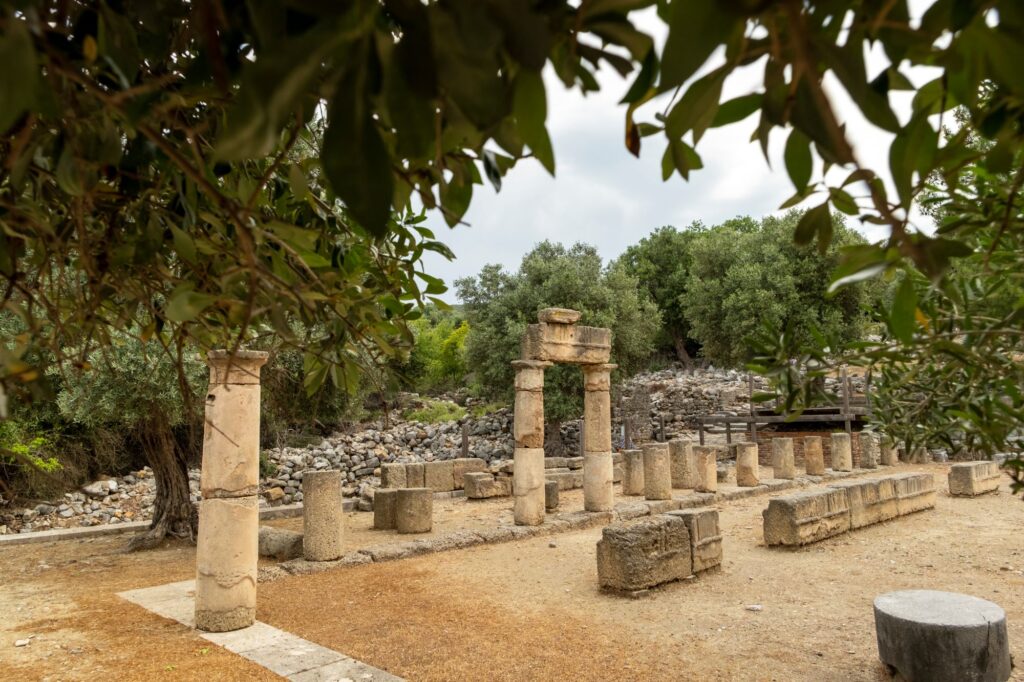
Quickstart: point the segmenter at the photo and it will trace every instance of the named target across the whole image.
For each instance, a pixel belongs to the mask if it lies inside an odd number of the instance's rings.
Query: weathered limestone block
[[[453,490],[454,482],[454,464],[453,460],[443,460],[439,461],[424,462],[424,487],[429,488],[435,492],[449,492]]]
[[[464,477],[466,473],[475,472],[483,472],[487,470],[487,464],[481,458],[457,458],[452,460],[453,472],[453,490],[464,490]]]
[[[698,573],[718,567],[722,562],[722,537],[719,526],[719,515],[717,509],[706,508],[686,509],[667,512],[667,515],[676,516],[683,519],[687,526],[691,544],[692,566],[692,573]]]
[[[432,530],[433,491],[429,488],[405,488],[398,490],[395,509],[395,525],[399,534],[428,533]]]
[[[564,457],[545,457],[545,469],[549,470],[552,469],[568,469],[568,458]]]
[[[260,351],[238,351],[233,357],[229,351],[209,351],[210,380],[206,399],[203,452],[200,474],[200,488],[204,499],[219,497],[238,497],[258,494],[259,464],[260,368],[267,361],[268,353]]]
[[[550,472],[545,472],[545,482],[550,481],[556,483],[560,490],[570,490],[582,487],[583,482],[577,474],[582,472],[573,471],[568,472],[560,472],[556,473]]]
[[[303,513],[304,557],[310,561],[329,561],[337,559],[343,554],[342,540],[343,536],[343,497],[341,472],[336,470],[314,471],[307,471],[303,475],[302,483],[303,501]]]
[[[407,487],[407,465],[403,463],[386,463],[381,465],[381,488],[396,488]]]
[[[952,465],[948,474],[948,485],[950,494],[956,496],[973,496],[998,490],[1001,478],[1000,466],[995,462],[987,461],[975,461],[977,462],[957,463]]]
[[[487,472],[469,472],[464,475],[464,488],[467,498],[474,499],[481,499],[511,495],[511,477],[497,477]]]
[[[805,436],[803,443],[803,451],[806,474],[812,476],[821,476],[825,474],[825,466],[821,436]]]
[[[514,455],[513,490],[514,500],[514,518],[516,525],[540,525],[544,519],[544,448],[515,448]]]
[[[573,324],[549,323],[542,322],[538,324],[529,325],[522,341],[521,354],[522,359],[583,364],[600,364],[609,362],[611,347],[611,333],[610,329],[581,326]]]
[[[544,402],[543,398],[544,370],[552,363],[530,360],[519,360],[512,363],[515,370],[515,396],[513,426],[513,435],[516,447],[531,448],[542,448],[544,440]]]
[[[878,467],[880,452],[879,438],[878,433],[863,431],[859,433],[860,449],[860,468],[871,469]]]
[[[880,444],[880,463],[885,466],[896,466],[899,462],[898,455],[898,451],[892,440],[887,437],[882,437]]]
[[[850,529],[857,529],[895,518],[899,515],[898,504],[894,483],[890,478],[881,478],[856,481],[845,481],[832,484],[828,487],[846,490],[850,514]]]
[[[980,682],[1003,682],[1011,677],[1011,664],[1005,611],[995,603],[963,594],[925,590],[906,590],[881,595],[873,601],[879,656],[884,663],[897,671],[902,679],[935,682],[959,682],[968,680]]]
[[[610,511],[614,508],[613,485],[613,465],[611,452],[584,452],[583,478],[584,500],[584,510],[590,512]]]
[[[199,503],[199,529],[196,558],[197,564],[195,606],[196,627],[203,631],[222,632],[251,626],[255,621],[258,552],[258,498],[254,496],[238,498],[221,498],[205,499]]]
[[[270,557],[280,561],[284,561],[296,558],[303,554],[303,537],[302,533],[285,529],[268,526],[260,526],[258,536],[258,552],[260,557]]]
[[[675,439],[669,441],[671,464],[672,488],[696,489],[699,479],[696,456],[693,449],[693,441],[686,439]]]
[[[897,504],[899,515],[901,516],[920,511],[934,508],[936,497],[934,478],[931,473],[925,474],[905,474],[889,477],[892,480],[897,498]]]
[[[685,521],[677,516],[659,515],[627,525],[615,524],[604,527],[602,539],[597,543],[597,566],[600,587],[607,590],[627,592],[637,592],[668,582],[689,577],[692,573],[691,543]]]
[[[772,438],[772,445],[773,449],[772,456],[773,478],[778,479],[791,479],[795,478],[795,470],[793,440],[792,438]]]
[[[803,492],[771,499],[768,507],[763,513],[763,524],[765,544],[769,546],[780,545],[794,546],[807,544],[850,531],[850,511],[846,490],[832,488],[818,491]]]
[[[560,308],[547,308],[539,311],[538,316],[538,320],[543,323],[566,324],[570,325],[578,322],[581,317],[581,313],[572,309]]]
[[[414,488],[421,487],[426,487],[425,466],[424,462],[406,463],[406,487]]]
[[[392,488],[384,489],[382,488],[375,491],[373,503],[373,511],[374,515],[373,528],[380,530],[392,530],[396,528],[396,511],[398,492],[398,488]]]
[[[545,508],[546,512],[551,512],[557,510],[559,503],[559,484],[555,481],[545,481]]]
[[[632,496],[644,494],[643,452],[638,449],[621,450],[623,474],[622,483],[622,494]]]
[[[757,443],[747,442],[737,444],[736,452],[736,482],[739,487],[753,487],[759,485],[759,471],[758,448]]]
[[[851,436],[847,433],[833,433],[831,436],[831,449],[832,469],[835,471],[852,471],[853,467],[852,459]]]
[[[566,458],[566,465],[570,470],[582,469],[584,463],[583,456],[573,457]]]
[[[669,445],[665,443],[647,443],[642,446],[644,470],[644,495],[646,500],[670,500],[672,495],[671,463]]]
[[[694,446],[693,449],[697,459],[697,464],[698,478],[696,492],[708,492],[713,493],[717,492],[717,454],[715,449],[709,446]]]

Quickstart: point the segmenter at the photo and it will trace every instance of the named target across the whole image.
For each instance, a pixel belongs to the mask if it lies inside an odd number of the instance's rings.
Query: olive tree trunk
[[[129,551],[157,547],[167,536],[194,541],[198,524],[197,511],[190,498],[187,454],[178,443],[167,420],[158,413],[139,430],[139,440],[149,465],[153,471],[156,491],[152,521],[148,530],[132,538],[128,546]]]

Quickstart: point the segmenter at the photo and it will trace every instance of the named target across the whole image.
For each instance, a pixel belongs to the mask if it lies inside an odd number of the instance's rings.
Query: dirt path
[[[760,513],[768,499],[760,497],[720,505],[725,561],[722,572],[662,588],[643,600],[622,600],[597,592],[594,547],[599,529],[291,578],[260,586],[259,619],[413,680],[599,679],[886,680],[875,649],[870,599],[887,590],[914,587],[959,590],[996,601],[1007,610],[1014,659],[1024,662],[1024,551],[1018,536],[1024,521],[1024,504],[1005,493],[971,500],[953,499],[940,492],[937,509],[866,529],[794,552],[769,550],[761,546]],[[186,628],[148,613],[115,597],[118,591],[190,578],[194,571],[194,547],[172,543],[151,553],[121,554],[124,538],[10,547],[0,551],[0,679],[248,679],[277,679],[266,671],[199,638]],[[438,530],[489,526],[510,513],[508,499],[474,503],[463,500],[436,503]],[[397,535],[369,531],[370,514],[349,514],[347,542],[351,548],[399,540]],[[935,472],[944,491],[945,466],[908,467]],[[575,490],[565,501],[569,509],[582,505]],[[29,646],[14,648],[14,640],[36,635]],[[745,610],[751,604],[763,605],[763,612]],[[274,523],[295,526],[299,519]]]

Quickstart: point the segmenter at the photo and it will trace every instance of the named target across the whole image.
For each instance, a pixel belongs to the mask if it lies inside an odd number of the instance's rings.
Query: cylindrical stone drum
[[[773,477],[776,479],[793,479],[795,476],[793,438],[774,438],[772,441],[772,457]]]
[[[373,502],[373,509],[374,517],[373,528],[380,530],[390,530],[396,528],[395,514],[397,499],[397,492],[400,488],[378,488],[375,492]]]
[[[687,439],[674,439],[669,441],[671,468],[672,488],[695,489],[697,484],[696,460],[693,453],[693,442]]]
[[[670,500],[672,493],[671,466],[670,451],[667,443],[649,443],[643,445],[644,481],[644,495],[646,500]]]
[[[631,449],[621,451],[623,471],[622,486],[622,494],[631,496],[644,494],[644,479],[643,456],[642,450]]]
[[[759,485],[759,472],[758,447],[756,443],[746,442],[737,444],[736,452],[736,482],[739,487],[753,487]]]
[[[544,452],[543,448],[515,448],[513,469],[514,521],[516,525],[539,525],[543,523],[545,514],[545,493]]]
[[[825,465],[823,452],[822,439],[818,436],[805,436],[803,443],[803,450],[806,475],[819,476],[825,475]]]
[[[196,628],[210,632],[225,632],[250,626],[255,622],[258,550],[258,498],[250,496],[238,498],[214,498],[199,502],[199,532],[197,546],[197,566],[195,608]]]
[[[698,482],[696,490],[699,492],[709,492],[713,493],[717,492],[717,454],[715,449],[710,446],[694,446],[694,452],[697,458]]]
[[[341,472],[336,470],[304,472],[302,481],[303,501],[303,547],[304,557],[310,561],[329,561],[338,559],[343,554],[342,541],[343,536],[342,477]]]
[[[545,508],[548,512],[556,510],[559,505],[559,485],[557,481],[545,481]]]
[[[401,534],[426,533],[432,530],[433,492],[431,488],[406,488],[398,490],[395,511],[396,530]]]
[[[831,448],[832,470],[845,472],[852,471],[853,467],[852,457],[851,438],[850,434],[846,433],[833,433],[831,436]]]
[[[585,452],[583,469],[584,505],[585,512],[611,511],[614,507],[613,490],[613,461],[611,452]]]

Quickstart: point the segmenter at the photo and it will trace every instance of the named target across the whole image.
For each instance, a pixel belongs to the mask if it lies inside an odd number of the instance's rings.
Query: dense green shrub
[[[437,393],[461,387],[467,373],[465,341],[470,329],[467,322],[451,312],[440,313],[434,309],[428,316],[411,324],[415,341],[408,363],[402,369],[403,378],[409,387],[423,393]]]

